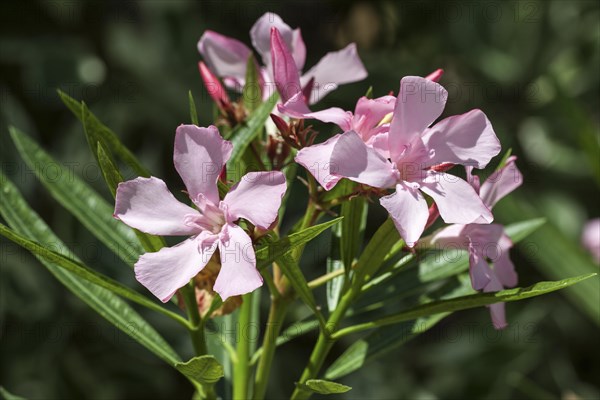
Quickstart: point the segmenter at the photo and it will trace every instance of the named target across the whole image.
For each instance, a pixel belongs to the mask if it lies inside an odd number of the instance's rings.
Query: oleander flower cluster
[[[249,62],[255,63],[262,100],[268,100],[268,87],[277,89],[280,101],[272,113],[281,147],[296,147],[294,161],[306,169],[326,192],[332,189],[344,178],[357,183],[366,195],[376,198],[389,215],[408,248],[413,248],[438,215],[448,226],[436,232],[429,242],[433,244],[455,244],[469,251],[472,285],[475,290],[494,291],[517,285],[517,278],[508,253],[512,243],[500,224],[493,224],[492,206],[522,182],[513,157],[495,174],[500,178],[481,184],[472,169],[484,169],[502,148],[486,114],[478,109],[440,119],[449,94],[439,82],[444,70],[438,69],[425,77],[402,76],[397,94],[371,98],[364,96],[358,99],[353,112],[334,107],[312,112],[309,107],[341,84],[363,80],[367,74],[353,43],[340,51],[328,54],[306,73],[302,73],[307,52],[300,29],[291,29],[278,15],[267,13],[256,22],[250,32],[251,42],[263,61],[261,65],[254,61],[252,50],[238,40],[210,31],[205,32],[197,45],[204,60],[200,65],[201,74],[218,108],[231,107],[231,102],[219,79],[231,90],[243,92]],[[241,178],[221,200],[218,195],[217,182],[232,151],[232,143],[224,140],[215,126],[204,128],[184,124],[176,130],[174,164],[185,184],[192,207],[176,200],[168,191],[164,182],[156,178],[140,178],[119,184],[114,216],[134,228],[155,235],[190,236],[180,244],[141,256],[135,267],[137,280],[164,302],[202,270],[218,248],[221,267],[213,287],[223,300],[250,292],[262,285],[263,279],[257,270],[251,235],[238,224],[241,219],[266,231],[275,222],[287,181],[281,171],[251,172]],[[304,120],[315,120],[335,124],[341,132],[317,144],[297,139],[307,132],[290,133]],[[496,328],[506,327],[503,304],[490,306]],[[467,170],[467,180],[448,172],[459,164]],[[484,254],[484,247],[497,249],[496,254]]]
[[[200,124],[193,93],[189,92],[190,118],[174,128],[173,166],[181,179],[168,184],[151,173],[107,126],[103,125],[84,104],[59,91],[61,99],[83,123],[83,131],[114,201],[114,208],[82,180],[49,179],[43,174],[37,175],[55,198],[124,263],[131,266],[139,287],[126,286],[59,248],[47,246],[58,240],[5,176],[0,173],[1,215],[10,227],[0,223],[0,234],[32,252],[68,288],[103,317],[184,375],[194,387],[196,399],[215,399],[231,383],[233,399],[266,399],[277,347],[315,330],[319,334],[299,378],[294,381],[292,399],[307,399],[313,394],[344,393],[352,388],[327,378],[341,378],[429,329],[450,313],[477,307],[488,307],[491,324],[484,313],[486,327],[501,330],[509,325],[505,304],[558,290],[592,277],[595,273],[513,289],[519,279],[510,254],[517,243],[545,222],[540,218],[503,225],[493,218],[498,203],[522,185],[524,179],[510,150],[503,150],[490,118],[481,109],[464,110],[460,115],[447,115],[448,92],[444,87],[444,70],[436,66],[397,78],[397,87],[361,88],[368,75],[355,43],[326,54],[312,68],[305,68],[308,50],[299,28],[291,28],[277,14],[265,13],[250,29],[250,44],[208,30],[199,39],[199,80],[213,113],[202,111]],[[128,301],[171,319],[187,332],[195,355],[184,359]],[[10,136],[26,162],[61,167],[30,138],[13,127]],[[319,106],[319,100],[346,84],[366,95],[349,99],[352,109]],[[600,222],[596,218],[585,227],[581,241],[595,261],[599,261]],[[347,336],[352,344],[325,371],[334,343]],[[138,178],[124,181],[124,166]],[[373,339],[377,340],[376,351],[368,347]],[[320,254],[308,254],[318,247]]]

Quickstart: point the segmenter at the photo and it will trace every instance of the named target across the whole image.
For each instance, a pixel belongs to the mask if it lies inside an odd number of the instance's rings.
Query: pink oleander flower
[[[496,224],[483,225],[479,224],[471,224],[465,225],[455,224],[442,229],[432,237],[431,243],[442,248],[459,248],[469,251],[470,274],[472,286],[476,291],[493,292],[516,286],[518,278],[513,264],[509,256],[509,251],[513,244],[511,240],[506,234],[502,225]],[[479,193],[484,203],[491,209],[497,202],[522,184],[523,178],[515,163],[517,157],[509,157],[505,165],[491,176],[480,187],[478,176],[471,176],[472,168],[467,166],[467,175],[472,185]],[[488,306],[495,329],[502,329],[507,326],[504,303],[499,303]]]
[[[334,123],[345,132],[351,130],[357,133],[366,144],[380,152],[385,158],[389,158],[388,141],[389,122],[386,118],[391,115],[396,105],[396,97],[389,95],[373,99],[369,99],[364,96],[359,99],[356,105],[354,113],[334,107],[319,111],[311,112],[300,98],[302,92],[291,97],[285,104],[279,104],[278,109],[282,114],[299,119],[315,119],[328,123]],[[333,149],[341,134],[337,134],[326,141],[322,143],[307,147],[300,150],[295,158],[296,162],[305,167],[326,190],[332,189],[342,177],[330,173],[330,160]],[[443,70],[439,69],[424,78],[437,82],[443,74]],[[278,78],[279,74],[276,72],[274,77]]]
[[[600,264],[600,217],[595,219],[591,220],[585,225],[582,235],[582,243],[584,247],[588,250],[594,259],[597,264]]]
[[[350,130],[340,136],[333,148],[329,166],[331,174],[382,189],[396,189],[395,193],[381,198],[380,202],[388,211],[396,227],[408,246],[414,246],[425,228],[429,215],[427,202],[422,192],[432,197],[443,220],[448,223],[490,223],[493,219],[492,214],[471,186],[466,181],[441,171],[449,165],[461,164],[482,168],[500,151],[500,144],[485,114],[480,110],[473,110],[465,114],[449,117],[431,126],[443,111],[447,97],[447,91],[439,84],[421,77],[406,77],[401,80],[399,92],[389,129],[387,146],[389,153],[389,158],[365,144],[358,132]]]
[[[180,202],[168,191],[166,184],[158,178],[138,178],[118,184],[114,216],[131,227],[152,235],[177,236],[191,236],[173,247],[166,247],[157,252],[143,254],[135,265],[136,279],[163,302],[168,301],[178,289],[184,286],[205,267],[218,247],[221,261],[221,267],[213,288],[224,301],[229,297],[251,292],[262,285],[262,278],[256,267],[256,260],[251,238],[235,221],[244,218],[259,228],[267,230],[275,222],[286,187],[285,176],[279,171],[247,173],[220,201],[217,185],[218,176],[232,153],[232,144],[222,139],[216,127],[201,128],[193,125],[180,125],[175,133],[174,164],[186,187],[188,196],[196,209]]]
[[[250,33],[252,44],[261,57],[264,67],[257,66],[260,71],[260,83],[263,95],[263,99],[267,99],[272,91],[266,90],[268,86],[274,84],[271,54],[271,31],[274,27],[280,34],[282,42],[290,49],[293,59],[294,70],[299,78],[298,83],[308,94],[309,104],[315,103],[341,84],[349,83],[365,79],[367,73],[357,54],[356,45],[352,43],[340,51],[327,53],[318,63],[305,73],[301,73],[304,66],[306,55],[306,48],[299,28],[293,30],[275,13],[265,13],[252,27]],[[245,82],[245,76],[248,59],[252,52],[245,44],[235,39],[227,37],[212,31],[206,31],[202,36],[198,44],[198,49],[210,69],[223,79],[226,86],[241,92]],[[291,94],[297,93],[295,89]]]

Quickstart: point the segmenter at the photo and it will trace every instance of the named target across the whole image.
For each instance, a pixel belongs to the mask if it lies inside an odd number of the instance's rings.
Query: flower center
[[[218,206],[209,201],[204,195],[200,194],[194,202],[198,208],[199,214],[189,214],[185,216],[184,223],[189,226],[194,226],[204,231],[208,231],[212,233],[217,234],[221,232],[222,228],[228,220],[228,216],[227,205],[221,201],[220,201]]]

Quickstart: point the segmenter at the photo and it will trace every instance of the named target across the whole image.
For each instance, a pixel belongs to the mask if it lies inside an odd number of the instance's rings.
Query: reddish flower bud
[[[287,122],[282,118],[276,115],[271,113],[270,115],[271,119],[274,123],[279,131],[282,137],[287,137],[289,134],[290,130]]]
[[[436,70],[425,77],[425,78],[434,82],[438,82],[441,78],[444,72],[444,70],[442,69],[438,69]]]
[[[226,91],[217,77],[210,70],[203,62],[199,62],[199,68],[200,74],[209,95],[217,105],[221,111],[225,111],[231,108],[231,103]]]

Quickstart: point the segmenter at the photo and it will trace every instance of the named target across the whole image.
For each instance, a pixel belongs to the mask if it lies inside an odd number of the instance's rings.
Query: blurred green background
[[[513,1],[167,1],[75,1],[0,1],[0,159],[3,171],[16,183],[33,206],[83,261],[133,286],[133,275],[50,197],[18,158],[6,127],[11,124],[34,136],[56,158],[73,166],[74,171],[110,198],[89,152],[80,124],[60,102],[56,87],[85,102],[154,172],[176,189],[183,187],[172,166],[172,143],[176,125],[189,122],[187,91],[191,89],[196,98],[201,124],[211,124],[212,106],[198,76],[196,42],[207,28],[249,42],[248,30],[265,11],[277,12],[291,27],[301,27],[308,54],[306,66],[312,66],[323,54],[355,41],[370,76],[365,81],[341,87],[318,104],[316,110],[335,105],[349,110],[371,84],[377,97],[396,90],[403,75],[425,75],[439,67],[446,71],[441,82],[451,94],[444,116],[481,108],[488,115],[505,149],[512,148],[525,177],[525,185],[495,208],[496,220],[507,223],[543,215],[549,223],[512,251],[522,287],[540,280],[557,279],[599,270],[579,242],[584,222],[600,215],[600,159],[599,136],[600,106],[600,6],[595,0]],[[354,389],[341,397],[350,399],[553,398],[600,398],[600,286],[597,278],[569,290],[506,306],[510,327],[495,333],[484,308],[452,315],[432,330],[341,381]],[[5,241],[1,241],[0,322],[0,384],[14,393],[31,398],[190,398],[191,390],[184,378],[95,314],[58,284],[31,256]],[[311,333],[280,348],[273,370],[270,398],[282,398],[290,393],[315,339]],[[144,314],[183,353],[190,353],[188,339],[162,318]],[[308,257],[304,264],[309,277],[323,272],[326,238],[308,249],[323,256]],[[372,231],[384,216],[373,210],[368,228]],[[294,196],[292,211],[302,212],[302,197]],[[332,358],[350,344],[351,340],[336,345]],[[323,138],[333,132],[332,127],[320,125]]]

